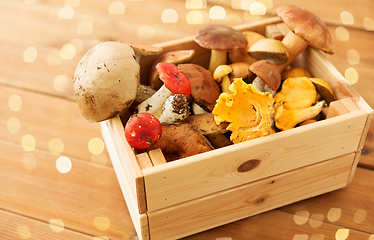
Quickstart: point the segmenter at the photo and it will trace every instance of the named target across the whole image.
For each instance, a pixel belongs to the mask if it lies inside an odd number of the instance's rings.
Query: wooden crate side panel
[[[158,211],[149,214],[149,219],[150,233],[152,240],[165,239],[174,239],[192,234],[221,225],[247,217],[285,205],[341,188],[346,185],[354,155],[353,153],[289,172],[285,173],[218,193],[199,199]]]
[[[144,179],[142,171],[135,154],[131,147],[127,142],[124,135],[124,129],[121,121],[118,116],[108,121],[109,125],[108,126],[111,131],[114,145],[115,145],[122,169],[135,202],[137,203],[138,209],[140,214],[147,212],[145,192]]]
[[[312,164],[356,151],[359,143],[366,119],[366,112],[362,110],[355,112],[275,134],[201,154],[148,169],[143,170],[146,188],[148,213],[157,210],[230,188]],[[244,169],[249,171],[239,171],[240,165]]]
[[[109,155],[121,189],[123,195],[133,223],[138,236],[140,240],[149,240],[148,217],[146,214],[139,214],[138,204],[134,195],[134,189],[130,186],[134,186],[128,181],[132,181],[135,179],[128,179],[122,165],[122,161],[119,156],[117,151],[117,147],[114,142],[113,133],[109,121],[100,122],[102,134]]]

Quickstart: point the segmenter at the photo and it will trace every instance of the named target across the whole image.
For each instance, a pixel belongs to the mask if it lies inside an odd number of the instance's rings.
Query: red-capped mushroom
[[[125,137],[130,146],[137,149],[146,149],[152,146],[157,143],[160,138],[162,134],[162,127],[160,121],[155,117],[151,114],[147,113],[139,113],[131,116],[127,122],[125,128]]]
[[[191,85],[187,77],[182,70],[173,64],[166,62],[161,62],[156,65],[156,68],[160,78],[164,83],[158,91],[153,95],[142,103],[138,105],[137,109],[139,113],[142,112],[147,112],[152,114],[156,117],[159,118],[161,114],[162,106],[168,97],[174,94],[184,94],[187,98],[191,93]]]

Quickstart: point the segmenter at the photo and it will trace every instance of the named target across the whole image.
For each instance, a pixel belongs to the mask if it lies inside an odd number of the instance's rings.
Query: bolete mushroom
[[[286,47],[281,41],[274,39],[269,38],[265,38],[259,40],[252,45],[248,50],[249,55],[258,60],[267,60],[271,61],[276,64],[278,64],[285,63],[288,59],[289,55],[289,51]]]
[[[127,122],[125,126],[125,137],[130,146],[137,149],[146,149],[150,147],[156,143],[160,138],[162,134],[162,129],[161,124],[158,119],[151,114],[147,113],[137,113],[139,114],[132,115]]]
[[[242,48],[230,51],[228,55],[229,60],[233,63],[242,62],[250,64],[258,60],[254,58],[250,56],[249,57],[248,51],[249,47],[259,40],[262,39],[266,38],[265,36],[259,33],[252,31],[243,31],[242,33],[244,34],[246,38],[248,43],[246,48]]]
[[[187,98],[191,93],[191,86],[189,81],[185,74],[176,66],[170,63],[164,62],[159,62],[156,66],[159,76],[164,82],[162,86],[154,95],[138,105],[137,109],[139,113],[144,112],[152,113],[157,118],[159,118],[161,114],[162,106],[168,97],[174,94],[184,94]]]
[[[139,75],[140,67],[135,58],[135,53],[132,47],[126,44],[118,42],[103,42],[93,47],[83,56],[75,70],[73,84],[74,88],[75,98],[82,114],[89,122],[98,122],[106,120],[115,116],[124,109],[129,107],[135,99],[139,82]]]
[[[168,162],[180,159],[202,153],[213,150],[214,149],[206,138],[195,129],[191,124],[187,123],[176,123],[172,124],[162,124],[162,135],[159,141],[151,147],[150,146],[149,150],[160,148],[165,158]]]
[[[189,80],[191,87],[191,96],[194,102],[207,112],[211,112],[212,111],[221,92],[220,86],[218,84],[213,78],[212,74],[208,70],[201,66],[196,64],[190,63],[186,63],[182,64],[178,64],[178,66],[185,74]]]
[[[212,24],[198,30],[193,40],[202,47],[211,50],[210,62],[209,63],[209,70],[212,74],[217,66],[227,64],[227,52],[237,49],[244,48],[246,47],[248,43],[246,37],[242,32],[231,27],[226,26],[218,24]]]
[[[227,65],[218,65],[213,74],[213,79],[217,81],[218,84],[220,84],[222,92],[229,92],[228,88],[231,83],[229,76],[229,75],[233,70],[231,66]]]
[[[252,83],[256,89],[262,92],[265,91],[269,92],[274,96],[281,83],[281,75],[276,65],[270,61],[266,60],[260,60],[250,65],[249,69],[252,73],[256,75],[256,77],[253,81]]]
[[[289,58],[286,62],[278,66],[280,71],[283,72],[290,63],[302,52],[310,45],[315,48],[321,50],[326,53],[333,54],[335,48],[333,40],[328,29],[323,21],[318,17],[312,13],[302,8],[298,7],[294,5],[283,5],[285,6],[278,7],[276,11],[278,15],[288,26],[290,30],[282,40],[282,41],[287,48],[289,53]]]

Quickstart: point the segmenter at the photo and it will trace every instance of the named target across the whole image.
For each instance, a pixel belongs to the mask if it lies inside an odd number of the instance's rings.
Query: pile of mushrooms
[[[208,68],[192,63],[195,51],[191,49],[162,53],[162,49],[150,46],[142,46],[117,42],[106,42],[98,45],[87,52],[78,65],[74,77],[74,86],[77,102],[85,118],[91,122],[99,122],[113,117],[119,114],[125,126],[126,139],[135,151],[146,151],[157,148],[161,149],[167,161],[171,161],[286,130],[322,119],[322,111],[336,98],[329,84],[322,79],[314,78],[304,69],[290,68],[290,64],[309,45],[330,54],[334,53],[334,45],[326,25],[316,16],[307,10],[291,5],[285,5],[277,9],[278,14],[291,30],[283,39],[272,39],[251,31],[241,32],[233,28],[217,24],[204,27],[197,32],[194,39],[197,44],[211,52]],[[139,55],[160,54],[150,70],[148,86],[139,83]]]

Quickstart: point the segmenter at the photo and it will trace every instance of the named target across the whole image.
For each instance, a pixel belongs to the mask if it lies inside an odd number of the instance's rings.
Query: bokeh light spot
[[[201,24],[208,23],[209,21],[209,14],[204,11],[193,10],[187,13],[186,19],[187,23],[193,25],[197,24]]]
[[[221,6],[215,5],[217,6],[213,6],[209,11],[209,15],[210,19],[215,20],[221,20],[225,19],[226,15],[226,10]]]
[[[294,220],[296,224],[301,225],[305,224],[308,221],[309,217],[309,212],[307,211],[297,211],[294,215]]]
[[[25,49],[23,53],[23,60],[28,63],[31,63],[35,61],[37,57],[37,49],[34,47],[29,47]]]
[[[69,86],[69,78],[67,76],[63,75],[59,75],[57,76],[56,76],[53,82],[54,89],[59,92],[63,92],[67,90]]]
[[[272,9],[273,7],[273,1],[271,0],[256,0],[259,2],[263,4],[266,8],[267,9]]]
[[[47,57],[47,61],[49,65],[54,66],[56,66],[60,64],[62,60],[60,56],[60,51],[56,49],[52,50],[51,50]]]
[[[349,49],[347,52],[347,60],[351,65],[355,65],[359,64],[360,60],[360,55],[357,51],[353,49]]]
[[[19,132],[20,128],[20,122],[18,118],[16,117],[12,117],[8,119],[7,124],[7,128],[10,133],[14,134]]]
[[[59,11],[58,16],[59,19],[72,19],[74,15],[74,9],[70,6],[66,6],[62,7]]]
[[[238,25],[241,23],[241,19],[240,16],[239,16],[236,14],[230,14],[226,16],[226,20],[234,25]]]
[[[98,230],[103,231],[107,230],[109,228],[110,224],[110,220],[106,217],[95,217],[94,221],[94,225]]]
[[[20,96],[16,94],[12,95],[11,95],[8,102],[8,106],[10,110],[15,112],[20,110],[20,109],[22,105],[22,100]]]
[[[349,234],[349,229],[338,229],[335,235],[335,239],[338,240],[346,240],[348,238]]]
[[[24,135],[21,140],[21,144],[23,149],[28,152],[33,151],[35,149],[36,143],[35,138],[31,135]]]
[[[62,140],[58,138],[54,138],[49,141],[48,146],[49,150],[52,154],[57,155],[62,153],[64,149],[64,145]]]
[[[162,13],[161,17],[162,21],[162,22],[167,23],[176,23],[178,20],[178,13],[173,9],[165,9]]]
[[[308,235],[306,234],[295,234],[293,238],[293,240],[308,240]]]
[[[335,222],[339,220],[341,216],[342,212],[343,211],[339,208],[331,208],[328,213],[327,215],[327,219],[331,222]]]
[[[141,25],[138,29],[137,34],[139,38],[139,39],[148,40],[153,38],[154,36],[155,31],[153,27],[149,25]]]
[[[202,9],[206,8],[207,2],[206,0],[186,0],[186,9]]]
[[[80,35],[89,35],[92,33],[94,24],[94,20],[92,16],[88,15],[84,15],[86,16],[82,16],[79,21],[77,27],[77,33]]]
[[[88,146],[88,148],[91,153],[96,155],[102,153],[104,150],[105,146],[103,140],[99,138],[93,138],[89,141]]]
[[[309,224],[314,228],[316,228],[320,227],[323,223],[324,219],[324,215],[322,214],[312,214],[309,220]]]
[[[37,164],[36,158],[35,158],[34,154],[30,153],[26,153],[23,157],[23,158],[22,162],[24,167],[28,170],[31,170],[35,168]]]
[[[354,221],[355,223],[359,223],[359,224],[363,222],[366,218],[367,214],[366,210],[357,210],[354,215]]]
[[[353,16],[350,12],[346,11],[342,11],[344,12],[341,12],[340,17],[342,23],[346,25],[351,24],[355,23],[354,22],[354,18]]]
[[[18,226],[17,228],[17,232],[21,239],[26,239],[30,237],[31,235],[29,227],[25,226]]]
[[[77,38],[73,39],[70,42],[71,45],[73,45],[76,51],[76,55],[77,54],[83,51],[84,44],[83,41]]]
[[[368,240],[374,240],[374,234],[372,234],[370,235]]]
[[[348,41],[349,39],[349,34],[348,30],[344,27],[342,26],[340,26],[335,29],[335,34],[338,40],[341,41]]]
[[[123,2],[119,1],[115,1],[113,2],[109,5],[108,10],[109,14],[117,15],[122,14],[126,13],[125,12],[125,4]]]
[[[372,18],[366,17],[363,20],[363,24],[365,29],[368,31],[374,31],[374,20]]]
[[[60,157],[56,160],[56,166],[57,170],[61,173],[67,173],[71,170],[72,166],[72,164],[69,158],[64,156]]]
[[[359,77],[358,73],[355,68],[349,68],[347,69],[346,69],[345,73],[345,77],[348,82],[353,85],[354,84],[358,82]]]
[[[255,1],[256,2],[251,3],[250,7],[249,8],[250,13],[253,15],[265,15],[266,13],[266,7],[263,3]]]
[[[49,222],[49,226],[53,232],[59,233],[63,231],[64,229],[64,224],[62,220],[60,219],[50,219]]]
[[[60,55],[61,59],[66,60],[72,60],[75,56],[76,52],[75,48],[72,44],[68,43],[70,44],[64,44],[60,50]]]

